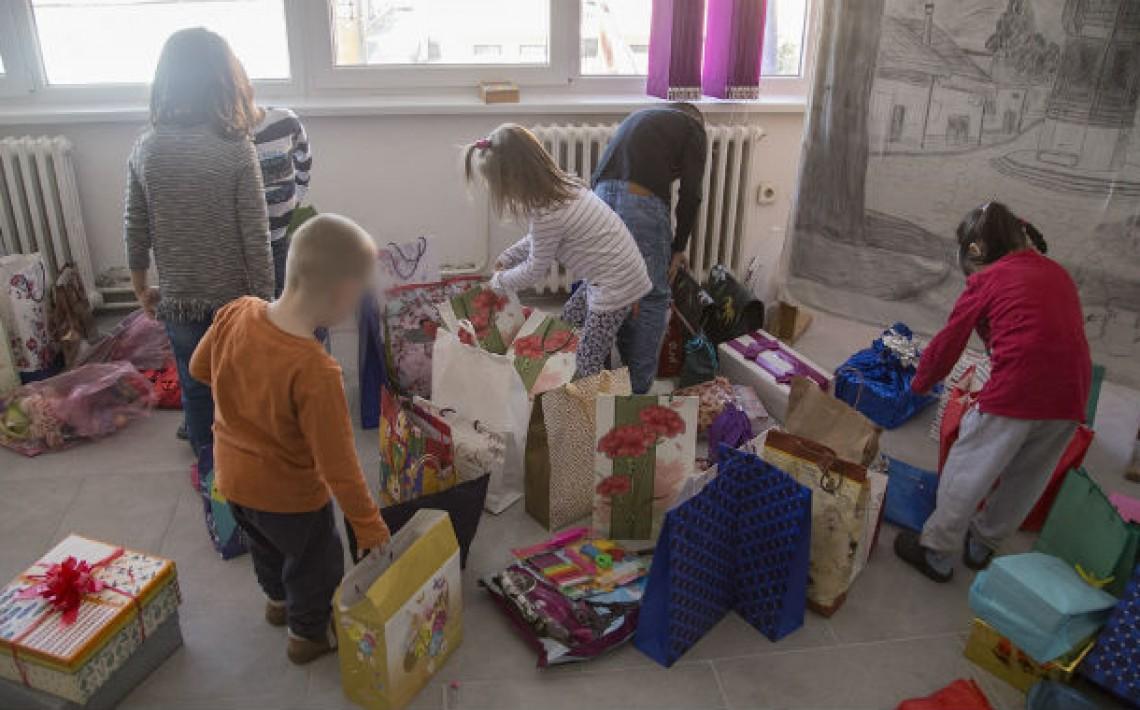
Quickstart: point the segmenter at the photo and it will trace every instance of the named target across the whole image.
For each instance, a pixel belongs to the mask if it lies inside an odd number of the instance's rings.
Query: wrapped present
[[[675,507],[668,511],[650,571],[634,643],[638,648],[665,667],[673,664],[730,611],[735,610],[743,619],[774,642],[803,625],[809,560],[811,527],[811,492],[782,471],[749,454],[725,448],[718,454],[722,460],[716,472],[688,478]]]
[[[652,539],[656,537],[666,510],[670,507],[683,480],[691,473],[695,458],[698,400],[694,397],[639,395],[623,396],[603,395],[596,398],[593,527],[602,536],[620,539]]]
[[[913,392],[911,388],[921,352],[909,328],[904,323],[897,323],[872,342],[872,346],[854,354],[835,371],[835,396],[851,405],[877,424],[888,429],[896,428],[936,401],[938,393],[922,395]]]
[[[810,440],[777,430],[769,430],[760,455],[764,460],[786,472],[812,491],[811,571],[807,594],[809,606],[815,611],[826,616],[834,614],[845,600],[847,591],[856,573],[856,562],[868,522],[867,514],[871,489],[866,467],[840,459],[830,449]]]
[[[131,666],[141,659],[153,665],[158,646],[168,654],[178,646],[177,613],[180,597],[174,562],[71,534],[0,592],[0,705],[7,707],[36,707],[31,701],[27,705],[7,704],[7,699],[18,695],[15,686],[41,691],[86,708],[96,698],[100,707],[111,707],[141,679]],[[173,620],[174,632],[166,623]]]
[[[627,368],[611,371],[604,371],[542,394],[533,407],[526,442],[525,467],[525,504],[527,513],[549,529],[559,528],[590,514],[593,505],[594,485],[596,398],[600,395],[631,395],[632,391]]]
[[[461,333],[460,323],[469,324],[479,347],[496,354],[506,354],[516,335],[526,320],[517,297],[514,293],[497,292],[486,284],[479,284],[439,304],[439,311],[442,321],[452,332]]]
[[[407,705],[438,671],[462,640],[463,614],[459,548],[447,514],[443,511],[421,509],[394,535],[385,550],[372,552],[348,572],[334,596],[333,606],[342,684],[346,696],[358,705],[374,710],[396,710]]]
[[[725,377],[717,377],[705,382],[676,390],[672,393],[677,396],[696,396],[699,402],[698,417],[698,432],[702,433],[708,431],[714,420],[718,417],[728,404],[734,403],[736,398],[732,385]]]
[[[383,505],[391,505],[409,501],[419,497],[444,491],[457,483],[454,465],[454,449],[449,425],[430,412],[404,403],[389,389],[382,390],[381,418],[379,430],[380,454],[380,498]]]
[[[1113,596],[1088,584],[1066,561],[1038,552],[996,557],[986,569],[978,573],[970,589],[969,604],[974,613],[1007,637],[1036,662],[1045,663],[1061,657],[1098,631],[1118,602]]]
[[[432,359],[436,335],[442,323],[438,308],[443,303],[467,290],[480,281],[479,276],[463,276],[430,283],[410,284],[388,289],[383,298],[383,325],[387,375],[400,394],[432,397]]]
[[[1069,682],[1094,645],[1094,639],[1086,639],[1059,658],[1043,663],[1035,661],[994,628],[979,618],[975,618],[971,625],[971,631],[966,644],[965,657],[1014,687],[1024,692],[1041,680],[1052,680],[1062,682]]]
[[[575,374],[578,337],[571,325],[553,316],[536,311],[531,313],[516,334],[506,354],[514,359],[515,367],[523,381],[529,395],[533,398],[545,392],[569,383]]]
[[[752,386],[769,413],[781,421],[786,420],[792,378],[796,376],[807,377],[825,391],[831,388],[831,377],[821,368],[763,330],[758,330],[749,334],[741,336],[719,346],[720,372],[734,383]]]

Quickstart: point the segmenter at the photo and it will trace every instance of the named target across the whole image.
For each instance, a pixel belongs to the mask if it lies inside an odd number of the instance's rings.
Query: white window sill
[[[471,91],[434,94],[306,97],[291,101],[285,97],[266,97],[266,103],[291,107],[305,117],[368,116],[477,115],[609,114],[624,113],[662,102],[658,99],[641,95],[578,95],[563,93],[544,93],[524,89],[520,103],[485,104]],[[0,125],[141,122],[147,118],[147,107],[140,103],[69,103],[32,98],[0,100]],[[723,115],[761,113],[803,113],[807,100],[797,96],[767,96],[754,101],[734,101],[707,99],[698,102],[703,112]]]

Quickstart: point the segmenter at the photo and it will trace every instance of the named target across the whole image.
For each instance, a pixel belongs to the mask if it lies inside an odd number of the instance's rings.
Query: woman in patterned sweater
[[[198,27],[173,33],[164,46],[151,90],[150,127],[137,139],[129,159],[124,228],[127,256],[134,290],[145,311],[165,323],[178,369],[190,443],[196,452],[212,441],[213,401],[209,387],[191,378],[188,367],[191,356],[220,306],[246,294],[271,299],[274,285],[265,197],[258,157],[251,138],[259,117],[246,73],[223,38],[207,30]],[[147,278],[153,252],[158,274],[158,288],[150,287]]]

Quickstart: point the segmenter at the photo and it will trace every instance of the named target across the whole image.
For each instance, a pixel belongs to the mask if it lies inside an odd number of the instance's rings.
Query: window
[[[582,75],[643,76],[648,73],[648,49],[653,0],[581,0],[580,53]],[[761,77],[802,77],[808,0],[768,0]]]
[[[439,64],[446,65],[487,64],[518,65],[545,65],[549,59],[550,29],[550,3],[537,0],[333,0],[335,15],[335,61],[338,66]]]
[[[283,0],[32,0],[31,4],[46,83],[53,85],[140,84],[150,82],[163,44],[172,32],[189,27],[204,26],[224,36],[231,45],[252,79],[287,79],[291,75]]]

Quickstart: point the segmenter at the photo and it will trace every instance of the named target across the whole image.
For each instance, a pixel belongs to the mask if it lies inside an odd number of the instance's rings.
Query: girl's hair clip
[[[481,150],[486,150],[492,148],[492,142],[490,138],[483,138],[476,141],[474,145],[477,148]]]

